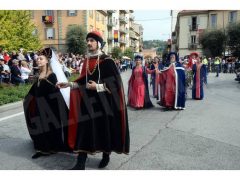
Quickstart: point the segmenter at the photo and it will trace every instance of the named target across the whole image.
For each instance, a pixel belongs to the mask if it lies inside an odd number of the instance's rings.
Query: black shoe
[[[85,170],[85,165],[87,157],[87,153],[79,153],[77,160],[77,162],[75,166],[72,168],[68,170]]]
[[[85,163],[83,164],[77,164],[72,168],[68,170],[85,170]]]
[[[108,164],[110,160],[110,155],[105,153],[103,153],[103,157],[99,164],[98,168],[103,169],[101,168],[105,168]]]
[[[50,154],[45,153],[47,154],[40,152],[35,153],[32,157],[32,159],[36,159],[42,156],[49,156]]]

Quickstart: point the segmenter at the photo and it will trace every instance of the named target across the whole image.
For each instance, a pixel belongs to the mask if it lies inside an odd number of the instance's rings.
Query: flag
[[[114,42],[118,42],[118,30],[114,30]]]

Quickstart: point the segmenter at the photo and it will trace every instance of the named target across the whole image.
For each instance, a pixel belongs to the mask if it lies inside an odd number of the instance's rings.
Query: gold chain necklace
[[[89,66],[89,59],[87,59],[87,71],[90,75],[94,75],[93,74],[96,70],[96,68],[99,62],[99,55],[98,58],[94,66],[94,68],[92,72],[90,71]]]

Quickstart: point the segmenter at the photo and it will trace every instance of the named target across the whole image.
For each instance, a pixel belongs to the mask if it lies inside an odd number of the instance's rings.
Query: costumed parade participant
[[[153,105],[150,99],[149,95],[148,82],[148,78],[147,74],[151,74],[157,71],[155,69],[151,70],[144,66],[142,66],[143,57],[139,55],[136,55],[135,58],[136,65],[132,70],[132,74],[129,80],[128,85],[128,105],[134,108],[139,109],[144,108],[148,108],[153,107]]]
[[[186,76],[187,83],[186,83],[189,88],[191,88],[192,84],[193,75],[192,71],[192,67],[196,62],[198,57],[198,53],[197,52],[193,52],[189,55],[187,67],[185,68],[186,70],[186,74],[187,78]]]
[[[73,150],[74,152],[78,153],[77,163],[71,170],[84,170],[87,156],[87,154],[94,154],[98,152],[102,152],[102,159],[97,168],[103,168],[107,166],[110,160],[110,156],[111,152],[128,154],[130,141],[129,134],[127,110],[126,106],[122,81],[120,74],[113,60],[101,51],[103,47],[103,39],[100,33],[96,31],[88,33],[86,38],[88,51],[87,57],[84,61],[81,73],[79,78],[73,82],[65,83],[59,82],[58,85],[59,88],[71,87],[69,122],[69,134],[68,141],[69,145]]]
[[[33,142],[36,153],[31,157],[34,159],[42,156],[46,156],[59,151],[68,151],[67,138],[68,110],[68,104],[67,99],[69,98],[65,96],[66,92],[70,93],[70,89],[66,89],[66,90],[62,92],[55,86],[58,80],[66,81],[66,78],[61,70],[60,64],[59,64],[56,56],[50,48],[47,48],[40,51],[37,61],[38,66],[40,71],[40,74],[37,80],[32,86],[30,90],[24,100],[24,111],[28,130],[31,138]]]
[[[193,73],[193,80],[192,95],[192,99],[196,99],[201,100],[203,99],[204,95],[203,85],[207,83],[207,70],[206,65],[200,62],[200,59],[197,59],[197,62],[193,65],[192,69]]]
[[[153,97],[157,98],[158,97],[157,94],[157,87],[156,85],[158,81],[158,77],[157,72],[153,73],[151,75],[151,82],[153,94]],[[161,61],[157,58],[159,57],[155,57],[153,60],[153,64],[152,62],[150,69],[153,70],[157,68],[158,70],[162,70],[164,67],[164,66]]]
[[[159,80],[160,90],[158,91],[158,95],[160,100],[158,103],[159,105],[164,107],[168,109],[178,109],[182,110],[185,109],[185,74],[183,66],[179,63],[179,60],[177,54],[173,52],[172,52],[168,54],[168,55],[166,63],[169,66],[160,71],[159,76]]]

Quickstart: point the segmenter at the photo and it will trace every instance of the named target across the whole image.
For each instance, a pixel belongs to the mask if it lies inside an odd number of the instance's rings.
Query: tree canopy
[[[221,56],[224,51],[225,41],[226,41],[226,37],[223,31],[221,30],[216,30],[212,31],[206,32],[200,37],[200,44],[202,45],[203,51],[203,52],[206,56],[211,57]]]
[[[42,46],[37,33],[35,25],[33,23],[30,18],[30,12],[26,10],[1,10],[0,13],[0,46],[9,51],[18,50],[21,48],[28,51],[32,51],[39,50]]]
[[[132,49],[130,48],[126,48],[123,54],[123,55],[128,57],[132,59],[134,58],[134,53]]]
[[[118,59],[122,57],[122,52],[120,47],[114,47],[112,50],[112,56],[113,58],[117,58]]]
[[[236,23],[238,24],[230,24],[227,31],[228,37],[228,42],[227,40],[228,47],[230,50],[233,56],[238,56],[236,57],[240,58],[240,23]]]
[[[70,52],[76,54],[85,54],[87,49],[86,43],[86,39],[87,31],[83,27],[79,25],[74,25],[76,26],[69,26],[67,30],[66,38],[66,42],[68,50],[68,52]]]

